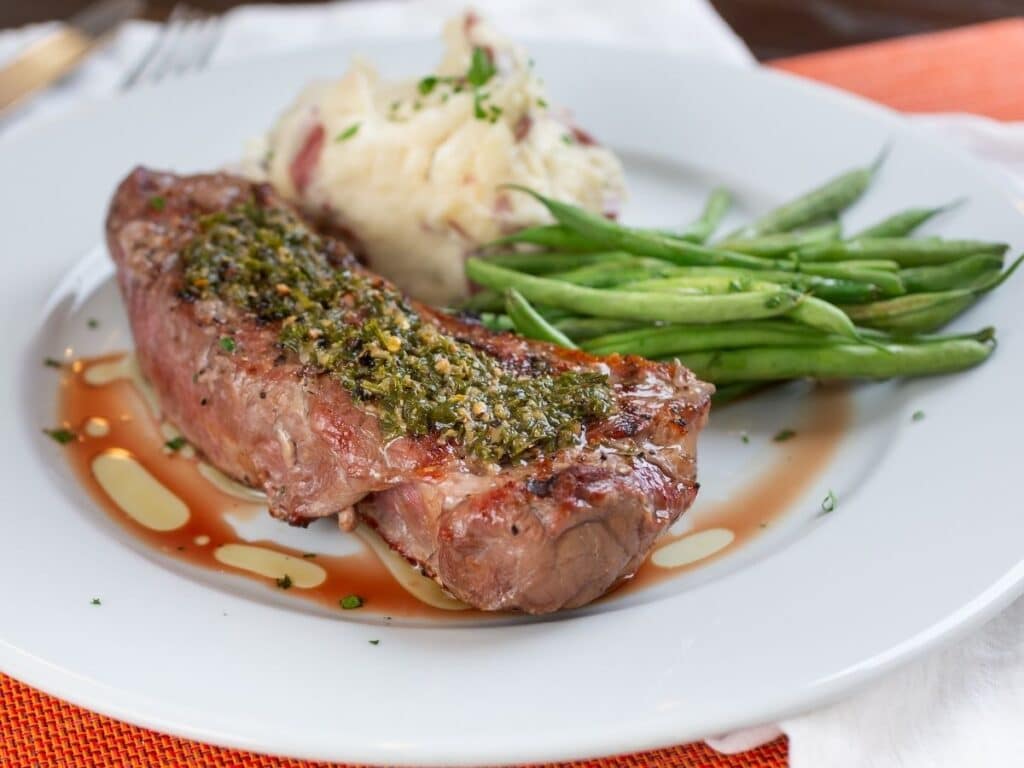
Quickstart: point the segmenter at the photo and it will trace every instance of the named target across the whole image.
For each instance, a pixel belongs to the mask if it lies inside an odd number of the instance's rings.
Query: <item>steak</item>
[[[185,255],[207,217],[246,205],[299,216],[268,187],[225,174],[179,176],[139,168],[122,181],[111,202],[107,222],[108,243],[136,343],[140,367],[159,395],[163,413],[212,464],[241,482],[265,490],[272,515],[297,526],[333,514],[346,530],[360,520],[375,528],[387,543],[456,597],[480,609],[545,613],[589,603],[634,573],[658,538],[696,497],[696,440],[707,419],[712,388],[679,364],[661,364],[630,356],[598,357],[488,330],[471,318],[454,317],[408,300],[419,322],[449,336],[510,371],[532,376],[532,371],[596,373],[606,380],[613,407],[599,418],[588,419],[571,442],[497,461],[479,461],[448,430],[390,435],[385,428],[385,406],[357,395],[337,377],[316,368],[280,340],[285,321],[268,321],[243,306],[215,296],[191,297],[185,289]],[[340,241],[322,236],[323,252],[332,264],[388,289],[386,281],[363,270]]]

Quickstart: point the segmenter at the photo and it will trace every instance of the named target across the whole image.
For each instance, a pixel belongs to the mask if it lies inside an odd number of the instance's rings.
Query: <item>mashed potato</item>
[[[450,303],[468,292],[462,262],[472,248],[515,229],[548,220],[544,209],[526,195],[498,188],[504,183],[518,183],[598,212],[614,212],[624,193],[622,170],[617,158],[570,123],[567,114],[548,105],[543,85],[524,51],[498,36],[487,24],[470,13],[449,22],[444,31],[446,51],[436,74],[404,82],[385,82],[368,62],[358,60],[341,80],[308,86],[259,147],[263,171],[276,188],[307,211],[348,232],[370,266],[419,299],[438,304]]]

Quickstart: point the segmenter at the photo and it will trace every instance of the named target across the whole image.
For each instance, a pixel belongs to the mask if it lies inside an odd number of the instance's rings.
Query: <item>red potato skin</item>
[[[587,604],[635,572],[659,536],[689,507],[696,495],[696,440],[707,419],[712,388],[681,366],[619,356],[601,358],[488,330],[473,321],[441,314],[412,302],[422,317],[518,371],[588,369],[608,374],[617,408],[610,418],[588,425],[578,445],[509,466],[481,465],[438,437],[383,439],[373,406],[355,401],[333,378],[308,370],[277,346],[277,325],[261,323],[219,300],[189,301],[182,297],[181,249],[196,235],[198,217],[248,201],[259,205],[289,207],[268,188],[225,174],[181,176],[139,168],[122,181],[110,205],[106,235],[134,335],[142,371],[156,389],[165,415],[214,465],[238,480],[266,491],[271,514],[294,525],[354,509],[359,518],[376,529],[391,546],[460,599],[480,609],[544,613]],[[326,237],[332,260],[361,270],[341,242]],[[224,351],[219,341],[226,335],[235,340],[234,352]]]

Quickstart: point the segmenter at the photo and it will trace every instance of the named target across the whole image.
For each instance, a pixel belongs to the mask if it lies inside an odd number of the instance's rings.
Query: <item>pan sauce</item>
[[[235,482],[198,458],[192,446],[174,440],[179,434],[172,425],[160,422],[158,400],[140,373],[133,355],[115,355],[73,362],[62,378],[59,401],[61,423],[79,437],[64,447],[78,478],[107,513],[129,533],[166,555],[191,564],[260,581],[287,594],[339,611],[341,598],[357,594],[371,613],[407,617],[484,616],[453,598],[390,550],[374,533],[360,526],[356,533],[363,545],[359,552],[342,556],[300,551],[276,542],[244,540],[232,523],[266,514],[263,494]],[[805,423],[797,426],[801,439],[790,441],[775,462],[727,501],[691,510],[691,524],[685,532],[665,537],[634,578],[615,592],[620,595],[664,580],[722,556],[753,538],[797,500],[833,456],[849,419],[850,406],[845,390],[823,389],[810,396]]]

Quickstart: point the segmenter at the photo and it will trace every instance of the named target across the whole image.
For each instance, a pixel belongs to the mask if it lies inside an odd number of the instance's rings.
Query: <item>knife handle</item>
[[[0,115],[31,94],[48,86],[73,69],[89,51],[95,42],[70,26],[65,26],[31,44],[12,61],[0,70]]]

